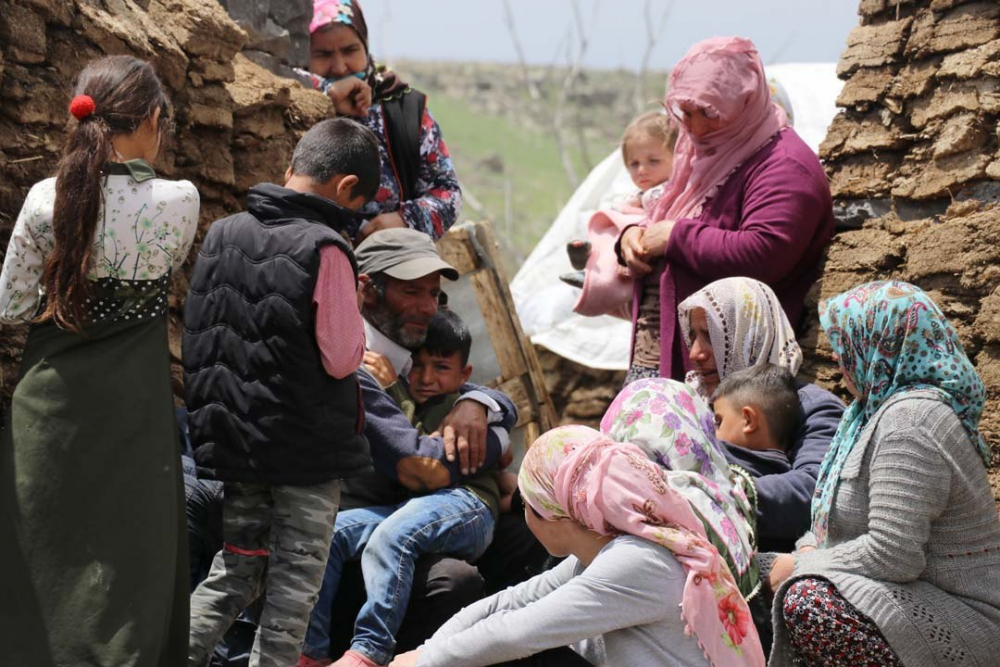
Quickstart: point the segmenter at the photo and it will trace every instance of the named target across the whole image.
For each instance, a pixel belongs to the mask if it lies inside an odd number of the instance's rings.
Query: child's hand
[[[501,513],[509,513],[511,509],[513,495],[517,488],[518,482],[518,476],[505,470],[499,474],[499,484],[500,496],[499,507]]]
[[[370,351],[365,351],[363,362],[366,369],[379,383],[381,387],[386,388],[393,384],[397,381],[398,377],[394,369],[386,357],[377,353]]]
[[[391,212],[381,214],[369,220],[359,231],[355,241],[357,246],[373,233],[384,229],[395,228],[404,228],[407,226],[399,212]]]

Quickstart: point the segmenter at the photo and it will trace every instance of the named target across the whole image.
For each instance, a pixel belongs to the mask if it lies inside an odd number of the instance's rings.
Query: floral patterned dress
[[[197,225],[200,198],[192,183],[160,180],[143,161],[107,165],[103,179],[104,206],[95,232],[89,276],[93,284],[83,336],[60,328],[50,321],[31,325],[10,410],[0,444],[0,533],[6,537],[1,568],[10,587],[0,603],[5,664],[180,665],[186,661],[188,612],[186,547],[183,538],[183,495],[167,344],[167,303],[171,273],[187,257]],[[45,306],[41,279],[46,259],[54,247],[52,224],[56,180],[48,179],[31,188],[16,224],[0,276],[0,322],[29,323]]]
[[[362,217],[370,218],[385,213],[398,211],[409,227],[426,233],[437,241],[457,220],[461,206],[462,195],[449,152],[442,136],[441,129],[425,107],[421,123],[420,146],[420,168],[416,184],[417,198],[401,202],[401,188],[387,145],[385,124],[382,105],[374,104],[361,122],[371,129],[378,139],[381,159],[381,184],[374,199],[361,209]],[[353,238],[358,230],[348,230]]]

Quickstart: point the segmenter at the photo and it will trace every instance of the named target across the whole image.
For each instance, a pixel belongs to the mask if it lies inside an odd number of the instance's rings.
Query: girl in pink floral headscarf
[[[673,70],[664,107],[681,124],[672,178],[652,214],[642,224],[625,229],[619,238],[620,260],[638,277],[633,302],[633,363],[627,380],[658,376],[683,379],[686,365],[683,337],[676,320],[677,306],[684,298],[716,279],[738,276],[754,278],[772,286],[793,325],[800,320],[804,297],[817,275],[816,264],[833,232],[832,203],[826,177],[816,155],[787,125],[786,114],[772,100],[758,52],[749,39],[716,37],[697,43]]]
[[[724,560],[707,538],[703,526],[688,502],[666,482],[664,470],[654,463],[637,446],[615,442],[587,427],[573,426],[552,430],[533,443],[520,470],[519,481],[529,528],[554,556],[570,556],[554,569],[463,610],[447,624],[414,656],[405,656],[393,665],[494,665],[567,644],[593,665],[665,665],[764,666],[763,652],[747,606]],[[561,664],[555,659],[537,664]]]

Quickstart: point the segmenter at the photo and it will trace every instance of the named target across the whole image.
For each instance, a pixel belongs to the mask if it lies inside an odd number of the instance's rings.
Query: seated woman
[[[766,362],[785,368],[794,375],[802,364],[802,355],[792,327],[774,291],[764,283],[748,278],[729,278],[713,282],[685,299],[678,308],[679,325],[686,338],[692,370],[685,379],[703,399],[710,401],[719,383],[732,373]],[[773,468],[765,452],[755,452],[723,443],[726,459],[750,474],[756,492],[758,548],[762,551],[791,551],[796,540],[808,531],[810,523],[809,509],[820,465],[836,430],[845,406],[836,396],[814,384],[798,382],[798,395],[802,410],[800,425],[787,452],[792,470],[778,474],[769,474]]]
[[[314,0],[314,12],[310,27],[311,38],[309,72],[302,72],[311,78],[316,88],[329,95],[337,114],[354,117],[371,129],[379,141],[381,158],[381,185],[375,197],[359,211],[366,222],[357,229],[348,230],[359,242],[380,228],[409,227],[426,233],[437,240],[455,223],[461,206],[461,191],[440,128],[426,107],[426,95],[413,89],[394,72],[375,62],[369,52],[368,28],[358,0]]]
[[[708,538],[725,560],[743,595],[749,598],[757,594],[759,579],[753,535],[755,518],[743,488],[733,484],[721,444],[717,442],[712,411],[690,386],[668,379],[654,378],[634,382],[623,389],[609,407],[601,422],[601,432],[615,441],[636,445],[652,460],[668,471],[667,480],[673,489],[688,501],[703,524]]]
[[[590,665],[764,665],[763,653],[746,604],[723,558],[707,538],[703,525],[687,500],[668,483],[665,470],[654,463],[635,445],[616,443],[589,428],[575,426],[556,429],[540,437],[529,449],[518,478],[529,527],[553,555],[570,556],[554,569],[466,608],[439,630],[423,648],[397,658],[393,665],[468,667],[498,664],[567,645]],[[572,663],[555,656],[533,664],[556,665]]]
[[[821,308],[821,321],[840,364],[845,384],[855,399],[846,412],[821,469],[813,509],[812,530],[795,554],[783,554],[776,559],[769,578],[776,591],[773,614],[776,631],[772,665],[874,666],[967,664],[996,665],[1000,648],[1000,524],[986,473],[991,451],[977,429],[986,393],[952,326],[927,295],[914,286],[898,282],[869,283],[828,300]]]
[[[772,285],[793,324],[799,322],[805,296],[817,276],[818,261],[833,232],[832,202],[826,177],[817,157],[787,123],[786,114],[773,102],[757,50],[750,41],[739,38],[712,38],[696,44],[673,70],[665,105],[680,125],[672,178],[647,222],[624,230],[618,241],[620,259],[637,278],[633,307],[633,354],[626,384],[638,378],[659,376],[682,379],[685,373],[684,332],[676,320],[677,306],[682,300],[711,281],[733,276],[748,276]]]

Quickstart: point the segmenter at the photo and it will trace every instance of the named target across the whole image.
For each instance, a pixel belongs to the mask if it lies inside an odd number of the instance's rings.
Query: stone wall
[[[313,0],[219,0],[230,16],[248,35],[242,53],[255,62],[282,76],[295,77],[292,67],[305,67],[308,62],[310,38],[308,29],[313,10]]]
[[[837,70],[845,85],[838,101],[844,110],[836,117],[821,150],[842,224],[854,228],[840,233],[830,248],[822,277],[810,296],[812,304],[867,280],[896,277],[928,290],[958,330],[963,344],[985,384],[989,395],[980,428],[1000,458],[1000,184],[1000,6],[995,0],[861,0],[860,25],[851,32]],[[826,385],[840,378],[816,324],[803,342],[809,362],[805,371]],[[992,475],[1000,502],[1000,471],[995,467]]]
[[[192,180],[201,194],[201,223],[197,244],[211,221],[237,210],[248,187],[260,181],[280,179],[300,134],[331,112],[327,97],[277,77],[239,53],[248,37],[217,3],[200,0],[0,0],[0,244],[4,248],[28,189],[34,183],[55,173],[66,125],[73,78],[87,61],[108,54],[131,54],[154,62],[172,100],[177,127],[175,136],[155,166],[165,177]],[[0,336],[0,384],[5,404],[16,380],[17,362],[25,335],[25,327],[1,327]],[[180,342],[177,309],[186,291],[186,276],[197,247],[173,284],[170,349],[175,362],[179,360]]]

